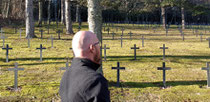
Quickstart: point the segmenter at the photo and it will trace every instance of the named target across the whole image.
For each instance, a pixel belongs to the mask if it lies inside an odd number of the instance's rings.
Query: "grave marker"
[[[122,39],[123,34],[122,36],[121,34],[121,49],[123,45],[123,40],[122,42],[123,38]]]
[[[42,29],[38,31],[42,32],[41,33],[41,39],[43,39],[43,34],[44,30]]]
[[[9,62],[9,57],[8,59],[9,51],[10,50],[12,50],[12,48],[9,48],[9,45],[7,43],[6,48],[3,48],[1,49],[6,50],[6,62]]]
[[[142,47],[144,47],[144,39],[145,39],[143,35],[142,38],[140,38],[142,41]]]
[[[66,69],[70,68],[69,65],[69,63],[67,59],[66,66],[67,67],[61,67],[60,70],[68,70]]]
[[[108,27],[106,31],[108,32],[108,36],[109,34],[110,28]]]
[[[167,46],[166,48],[164,43],[162,48],[161,46],[160,49],[163,49],[163,60],[165,60],[165,49],[169,49],[168,48]]]
[[[14,90],[18,90],[18,71],[20,70],[24,70],[24,68],[18,68],[18,63],[15,63],[15,68],[9,68],[8,71],[14,71]]]
[[[132,46],[131,49],[134,49],[134,60],[136,60],[136,49],[140,49],[139,48],[138,46],[137,48],[135,43],[133,48]]]
[[[1,37],[2,41],[3,39],[3,47],[1,48],[5,48],[5,39],[8,37],[2,36]]]
[[[210,76],[209,69],[210,71],[209,62],[207,62],[206,65],[207,67],[202,68],[202,70],[207,70],[207,86],[209,89],[210,85]]]
[[[122,34],[123,37],[123,33],[125,29],[123,27],[121,28]]]
[[[21,38],[22,29],[19,29],[20,36],[20,40]]]
[[[43,47],[42,48],[42,44],[40,44],[40,48],[36,48],[36,49],[40,49],[40,61],[42,61],[42,50],[47,49]]]
[[[166,88],[166,70],[171,70],[171,68],[170,67],[166,67],[165,64],[165,62],[163,62],[163,67],[158,67],[157,70],[163,70],[163,87]]]
[[[133,33],[131,31],[128,33],[130,36],[130,40]]]
[[[112,38],[114,41],[114,37],[115,33],[113,31],[112,33]]]
[[[106,48],[106,44],[104,44],[104,48],[101,49],[104,49],[104,61],[106,61],[106,50],[111,48],[107,47]]]
[[[62,33],[61,30],[59,30],[57,31],[58,35],[58,39],[60,39],[60,33]]]
[[[112,69],[117,69],[117,85],[115,86],[119,87],[120,85],[120,70],[125,70],[125,67],[120,67],[120,63],[118,61],[117,63],[117,67],[112,67]]]

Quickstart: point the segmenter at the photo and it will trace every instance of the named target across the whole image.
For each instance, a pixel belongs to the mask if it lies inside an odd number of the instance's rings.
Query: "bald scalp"
[[[76,53],[83,53],[87,51],[89,49],[90,45],[98,41],[97,40],[96,34],[93,33],[89,31],[80,31],[76,33],[73,38],[72,43],[73,53],[74,51],[75,55],[79,55]]]

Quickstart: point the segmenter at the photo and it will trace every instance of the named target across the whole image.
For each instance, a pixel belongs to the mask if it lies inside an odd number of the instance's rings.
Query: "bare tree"
[[[34,33],[34,25],[33,10],[33,1],[31,0],[27,0],[25,1],[25,5],[26,11],[25,9],[26,19],[26,37],[28,37],[32,38],[36,37]]]
[[[161,22],[164,29],[166,29],[166,18],[165,9],[162,5],[161,8]],[[162,3],[162,0],[160,0],[160,3]]]
[[[101,0],[88,0],[88,18],[89,30],[96,34],[98,38],[102,45],[102,8],[100,4]],[[103,74],[102,67],[103,66],[101,66],[98,71],[102,74]],[[102,56],[102,52],[101,50],[101,54]]]
[[[39,0],[39,17],[38,26],[42,26],[42,22],[43,12],[43,0]]]
[[[66,23],[66,34],[73,34],[74,33],[72,27],[71,13],[71,5],[70,0],[65,0],[65,12],[66,10],[65,15],[65,17],[66,21],[65,19]]]
[[[65,26],[65,0],[61,0],[61,21]]]

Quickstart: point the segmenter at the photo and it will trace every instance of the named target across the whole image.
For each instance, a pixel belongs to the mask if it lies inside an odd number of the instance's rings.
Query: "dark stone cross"
[[[209,38],[205,39],[209,41],[209,49],[210,47],[210,36]]]
[[[210,71],[209,62],[207,62],[206,65],[207,67],[206,68],[202,68],[202,70],[207,70],[207,86],[209,89],[210,85],[210,76],[209,69]]]
[[[134,60],[136,60],[136,49],[140,49],[139,48],[138,46],[137,48],[135,43],[133,48],[132,46],[131,49],[134,49]]]
[[[66,69],[70,68],[68,60],[67,59],[66,66],[67,67],[61,67],[60,70],[68,70]]]
[[[108,26],[107,30],[109,36],[109,34],[110,28]]]
[[[44,30],[42,29],[39,30],[41,34],[41,39],[43,39],[43,34]]]
[[[128,33],[130,36],[130,40],[133,33],[131,31]]]
[[[18,68],[18,63],[15,63],[15,68],[9,68],[8,71],[14,71],[14,90],[18,90],[18,71],[20,70],[24,70],[24,68]]]
[[[163,67],[158,67],[157,70],[163,70],[163,87],[166,88],[166,70],[171,70],[171,68],[170,67],[166,67],[165,64],[165,62],[163,62]]]
[[[106,48],[106,44],[104,44],[104,48],[101,49],[104,49],[104,61],[106,61],[106,50],[111,48],[107,47]]]
[[[58,39],[60,39],[60,33],[62,33],[62,31],[60,30],[57,31],[58,35]]]
[[[114,37],[115,33],[113,31],[112,33],[112,38],[114,41]]]
[[[142,38],[140,38],[142,41],[142,47],[144,47],[144,39],[145,39],[143,35]]]
[[[120,70],[125,70],[125,67],[120,67],[120,63],[118,61],[117,63],[117,67],[112,67],[112,69],[117,69],[117,85],[115,86],[120,87]]]
[[[36,48],[36,49],[40,49],[40,61],[42,61],[42,50],[47,48],[42,47],[42,44],[40,44],[40,48]]]
[[[6,48],[3,48],[1,49],[6,50],[6,62],[9,62],[9,57],[8,59],[9,51],[10,50],[12,50],[12,48],[9,48],[9,45],[7,43]]]
[[[123,45],[123,35],[121,35],[121,49]]]
[[[164,43],[162,48],[161,46],[160,49],[163,49],[163,60],[165,60],[165,49],[169,49],[168,48],[167,46],[166,48]]]
[[[79,25],[77,29],[78,29],[79,32],[81,30],[81,26]]]
[[[2,48],[6,47],[5,46],[5,39],[8,37],[2,36],[1,35],[1,39],[3,40],[3,47]]]

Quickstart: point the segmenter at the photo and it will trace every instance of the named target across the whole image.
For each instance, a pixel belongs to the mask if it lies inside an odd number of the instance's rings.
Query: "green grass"
[[[155,33],[152,28],[145,30],[142,26],[122,24],[117,24],[114,26],[124,26],[125,30],[124,33],[123,48],[120,47],[120,36],[121,32],[119,28],[117,33],[116,30],[111,28],[110,32],[114,31],[118,34],[113,41],[112,39],[112,35],[107,35],[107,31],[103,33],[103,44],[106,44],[110,48],[107,52],[107,61],[103,61],[103,67],[104,75],[109,82],[109,86],[112,102],[123,102],[156,101],[154,102],[163,101],[210,101],[210,89],[206,88],[206,80],[207,78],[206,71],[202,71],[201,68],[206,66],[206,62],[210,62],[210,48],[208,48],[208,43],[205,39],[201,43],[199,35],[198,37],[189,29],[183,30],[186,36],[183,42],[180,34],[173,24],[172,27],[169,31],[168,37],[165,36],[165,31],[158,27]],[[10,51],[9,56],[10,62],[6,63],[5,60],[5,50],[0,49],[0,101],[60,101],[60,97],[58,93],[60,81],[64,71],[60,71],[59,68],[65,66],[66,58],[72,58],[73,56],[72,51],[68,49],[71,47],[71,40],[73,35],[66,35],[65,32],[61,35],[61,40],[54,40],[54,48],[51,48],[51,43],[49,39],[52,34],[56,39],[57,37],[56,30],[61,28],[62,24],[57,28],[54,22],[50,27],[50,34],[47,34],[46,25],[42,27],[45,31],[44,35],[44,39],[40,39],[39,27],[35,32],[38,38],[31,39],[31,47],[28,49],[27,41],[24,37],[25,32],[23,31],[21,40],[19,37],[19,33],[15,34],[13,28],[4,28],[5,33],[8,38],[5,43],[14,49]],[[157,67],[161,67],[163,61],[162,50],[158,48],[163,46],[163,44],[170,48],[166,50],[166,66],[173,69],[166,72],[166,85],[169,87],[165,89],[162,88],[162,71],[157,70]],[[22,88],[21,91],[15,92],[7,89],[13,86],[14,79],[14,72],[8,71],[8,68],[13,68],[15,62],[18,62],[20,68],[25,68],[25,71],[18,71],[19,79],[19,86]],[[111,70],[111,67],[116,67],[119,60],[120,66],[125,67],[127,70],[122,70],[120,74],[121,87],[119,88],[115,87],[116,81],[116,70]],[[35,50],[41,44],[48,49],[43,51],[43,61],[39,62],[39,50]],[[137,60],[132,60],[134,59],[133,55],[134,51],[130,49],[135,44],[140,48],[137,52]],[[145,35],[145,47],[141,47],[141,34]],[[88,26],[87,23],[83,23],[82,30],[88,30]],[[131,30],[134,33],[133,38],[131,41],[128,34]],[[209,30],[202,38],[206,38],[210,35]],[[78,25],[74,23],[74,32],[76,32]],[[2,40],[0,40],[0,45],[2,48]],[[199,31],[205,33],[201,28]]]

